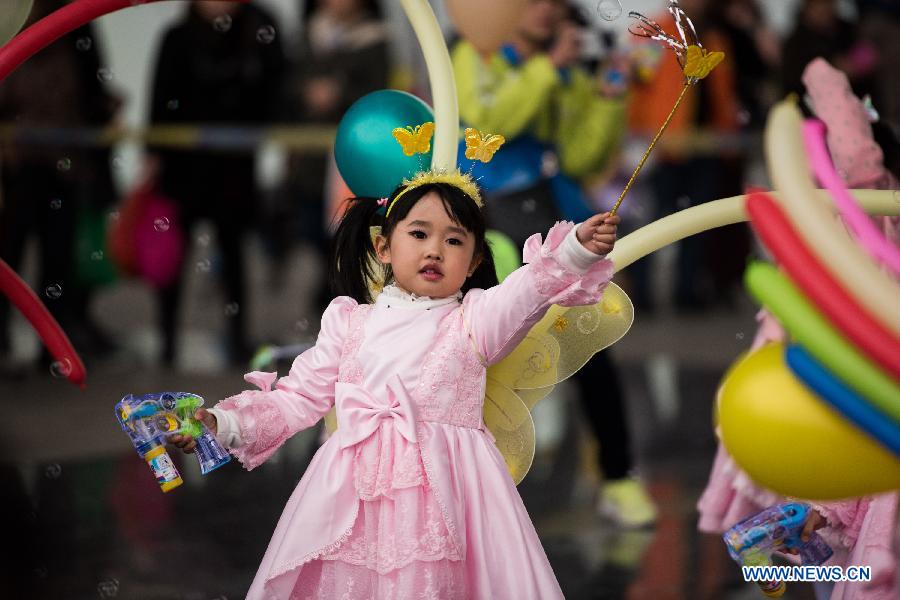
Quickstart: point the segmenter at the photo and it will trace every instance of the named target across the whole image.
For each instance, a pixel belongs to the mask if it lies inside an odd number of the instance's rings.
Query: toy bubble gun
[[[768,566],[772,564],[771,558],[773,553],[784,548],[798,550],[804,565],[820,565],[833,555],[833,551],[818,534],[812,533],[808,542],[803,542],[800,537],[810,509],[809,505],[802,503],[782,503],[768,508],[759,513],[740,522],[727,531],[723,537],[732,558],[742,566]],[[787,588],[784,581],[759,581],[758,584],[765,595],[771,597],[781,597]]]
[[[166,437],[173,434],[189,434],[197,441],[196,451],[202,474],[206,474],[230,461],[230,456],[205,426],[193,417],[194,413],[204,402],[203,398],[194,394],[182,392],[163,392],[136,396],[129,394],[116,404],[115,410],[118,421],[131,440],[137,452],[150,466],[163,492],[167,492],[183,483],[182,479],[165,448]]]

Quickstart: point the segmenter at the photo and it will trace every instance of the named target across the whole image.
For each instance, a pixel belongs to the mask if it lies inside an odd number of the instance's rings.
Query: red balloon
[[[753,228],[784,269],[818,309],[854,344],[895,378],[900,379],[900,341],[884,328],[849,295],[822,266],[796,231],[778,204],[767,193],[755,192],[749,196],[746,204]]]
[[[68,380],[77,385],[83,386],[86,374],[83,363],[60,326],[31,288],[0,258],[0,291],[19,309],[39,335],[54,358],[70,367],[65,374]]]

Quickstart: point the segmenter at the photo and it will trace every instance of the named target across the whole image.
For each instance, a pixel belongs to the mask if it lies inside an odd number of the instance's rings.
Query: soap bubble
[[[113,78],[113,71],[106,67],[102,67],[97,70],[97,80],[103,83],[111,81]]]
[[[53,377],[60,379],[66,378],[72,373],[72,365],[70,359],[65,359],[58,361],[54,361],[50,366],[50,372]]]
[[[98,593],[101,598],[112,598],[117,596],[119,587],[119,581],[113,578],[113,579],[102,581],[97,586]]]
[[[227,32],[231,29],[232,25],[232,17],[226,14],[227,15],[220,15],[214,19],[213,26],[216,31],[223,32]]]
[[[275,28],[270,25],[266,25],[261,27],[257,30],[256,37],[257,41],[263,44],[269,44],[274,40],[276,35]]]
[[[65,157],[58,160],[56,165],[58,170],[64,172],[70,170],[72,165],[70,158]]]
[[[164,232],[168,231],[170,226],[170,220],[166,217],[159,217],[154,220],[154,229],[159,232]]]
[[[60,298],[63,292],[62,286],[57,283],[49,285],[45,288],[45,295],[49,298],[54,300]]]
[[[92,39],[87,36],[79,37],[76,41],[76,48],[80,51],[85,52],[91,49],[92,45]]]
[[[600,0],[597,5],[597,12],[602,19],[606,21],[613,21],[620,17],[623,11],[621,4],[618,0]]]

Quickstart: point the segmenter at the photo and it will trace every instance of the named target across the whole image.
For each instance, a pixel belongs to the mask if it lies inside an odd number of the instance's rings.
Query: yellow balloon
[[[447,10],[460,35],[467,40],[482,54],[489,55],[495,51],[505,42],[509,41],[510,35],[518,25],[521,13],[528,0],[447,0]]]
[[[607,257],[613,261],[617,273],[637,260],[665,246],[695,234],[711,229],[748,220],[745,208],[747,194],[713,201],[682,210],[655,221],[618,240],[613,250]],[[895,191],[889,190],[865,190],[858,189],[850,191],[869,215],[900,216],[900,202],[896,201]],[[823,204],[828,204],[830,196],[827,190],[816,190],[816,195]],[[768,192],[772,196],[779,200],[781,195],[777,192]]]
[[[719,397],[718,417],[723,443],[733,458],[758,484],[786,496],[819,500],[847,498],[900,489],[900,459],[856,428],[807,389],[793,375],[783,361],[784,349],[781,344],[770,344],[739,360],[726,375]]]
[[[0,45],[4,44],[15,36],[20,30],[27,19],[32,9],[32,0],[5,0],[0,8]]]

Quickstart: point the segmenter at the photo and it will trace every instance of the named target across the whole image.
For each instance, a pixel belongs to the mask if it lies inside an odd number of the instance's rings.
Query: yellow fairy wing
[[[503,456],[511,476],[516,484],[520,483],[530,469],[534,457],[535,445],[535,433],[533,421],[529,410],[514,391],[489,376],[487,380],[483,412],[484,422],[493,435],[497,446]]]
[[[621,339],[632,326],[634,315],[633,305],[625,292],[614,283],[609,283],[600,302],[590,306],[565,307],[553,306],[539,322],[535,324],[520,344],[501,361],[487,368],[487,387],[484,414],[485,425],[498,437],[494,423],[489,422],[496,413],[514,415],[523,406],[529,411],[559,383],[578,371],[593,355]],[[515,447],[517,454],[507,458],[503,444],[497,443],[508,464],[522,464],[521,456],[533,456],[534,448],[524,452]],[[491,398],[489,409],[488,394]]]
[[[410,156],[414,155],[416,152],[415,136],[413,132],[404,128],[395,128],[392,132],[392,134],[401,146],[405,155]]]
[[[324,420],[326,430],[329,436],[333,434],[337,430],[338,426],[336,415],[336,410],[333,406],[332,409],[325,415]]]
[[[427,122],[419,126],[416,127],[415,140],[415,148],[416,152],[424,154],[429,152],[431,139],[434,133],[435,127],[433,122]]]
[[[489,368],[489,376],[501,384],[517,391],[542,389],[547,388],[545,396],[560,379],[558,375],[558,367],[560,360],[561,349],[558,342],[554,337],[543,334],[533,327],[530,332],[517,346],[513,351],[502,360]],[[539,399],[530,396],[522,399],[530,410]]]

